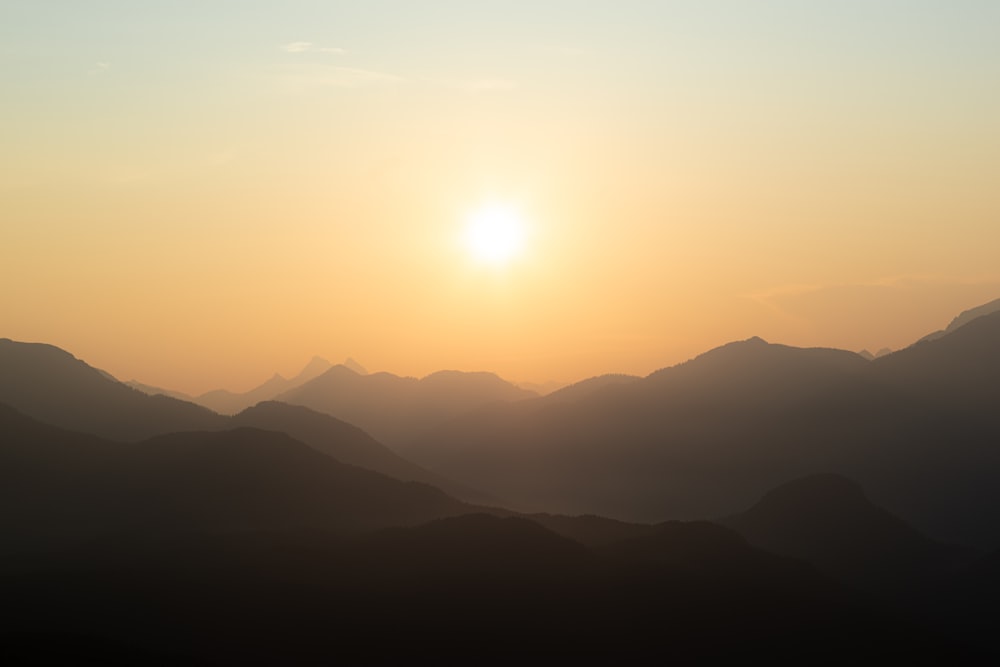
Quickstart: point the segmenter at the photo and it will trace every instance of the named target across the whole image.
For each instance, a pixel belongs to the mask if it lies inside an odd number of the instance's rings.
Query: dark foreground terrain
[[[701,661],[766,656],[776,662],[929,659],[953,663],[988,659],[991,596],[997,589],[997,561],[930,541],[868,502],[851,482],[820,476],[774,492],[745,514],[726,519],[732,528],[704,521],[630,524],[593,517],[527,516],[462,503],[433,488],[342,464],[283,434],[252,429],[182,433],[126,445],[51,427],[7,409],[0,410],[3,544],[0,556],[3,632],[0,658],[7,664],[227,664],[374,663],[432,659],[448,663]],[[905,566],[901,578],[882,576],[895,570],[887,559]],[[802,531],[803,515],[817,517],[818,526]],[[841,530],[847,519],[864,530]],[[818,559],[811,546],[826,544]],[[891,579],[889,589],[871,583]]]
[[[456,663],[591,661],[705,660],[753,656],[786,662],[841,660],[890,661],[917,659],[954,663],[982,656],[975,644],[961,641],[913,616],[872,603],[806,565],[754,549],[729,530],[705,522],[662,524],[645,537],[590,550],[524,519],[469,515],[409,529],[392,529],[347,540],[319,534],[139,535],[109,539],[46,559],[3,579],[5,664],[98,661],[103,664],[236,664],[357,663],[433,659]]]

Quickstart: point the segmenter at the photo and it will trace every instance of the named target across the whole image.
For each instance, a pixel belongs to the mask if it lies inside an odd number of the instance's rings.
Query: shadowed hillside
[[[827,573],[854,583],[882,588],[909,586],[932,577],[943,578],[956,570],[961,562],[972,556],[965,550],[932,541],[897,517],[871,503],[857,484],[839,475],[821,474],[793,480],[770,491],[749,510],[721,521],[745,537],[750,543],[772,552],[805,560]]]
[[[199,430],[221,428],[225,421],[222,417],[202,407],[162,395],[151,396],[120,383],[62,350],[49,345],[17,342],[0,338],[0,402],[42,421],[68,429],[93,433],[117,440],[137,440],[156,434],[180,430]]]
[[[260,403],[232,417],[229,421],[230,427],[249,427],[285,433],[340,462],[374,471],[404,481],[417,481],[433,485],[457,497],[474,502],[489,502],[488,498],[482,494],[432,473],[402,458],[375,440],[359,428],[308,408],[270,401]]]
[[[5,550],[27,551],[51,543],[80,541],[123,532],[168,533],[179,531],[295,531],[304,529],[340,533],[394,525],[405,525],[468,512],[472,508],[425,484],[395,480],[373,472],[342,464],[283,434],[246,428],[229,431],[169,434],[134,444],[122,444],[41,424],[0,405],[0,489],[5,530]]]

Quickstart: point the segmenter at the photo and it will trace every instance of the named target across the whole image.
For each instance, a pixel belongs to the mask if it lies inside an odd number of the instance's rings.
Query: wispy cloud
[[[295,41],[283,45],[279,48],[288,53],[301,53],[312,52],[338,55],[342,55],[346,53],[346,49],[338,47],[317,46],[310,42],[306,41]]]
[[[309,51],[312,46],[312,43],[303,41],[294,41],[281,46],[281,49],[289,53],[299,53]]]
[[[297,92],[328,87],[351,88],[390,84],[402,81],[400,77],[382,72],[364,69],[329,65],[318,63],[297,63],[293,64],[277,65],[270,68],[270,74],[282,89],[291,92]]]
[[[111,65],[109,62],[103,61],[98,61],[89,71],[88,69],[88,74],[93,75],[101,73],[106,71],[110,69]]]

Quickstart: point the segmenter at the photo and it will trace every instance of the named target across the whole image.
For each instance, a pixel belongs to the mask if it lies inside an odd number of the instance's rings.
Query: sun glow
[[[526,232],[523,219],[516,210],[508,206],[494,204],[479,209],[468,216],[465,233],[465,245],[473,259],[478,262],[498,266],[505,265],[520,256],[523,251]]]

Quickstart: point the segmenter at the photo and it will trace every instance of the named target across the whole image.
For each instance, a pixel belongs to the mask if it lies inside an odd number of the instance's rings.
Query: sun
[[[480,263],[496,266],[506,265],[523,253],[526,231],[524,222],[518,211],[509,206],[498,204],[490,204],[475,211],[467,217],[465,232],[465,245],[472,258]]]

